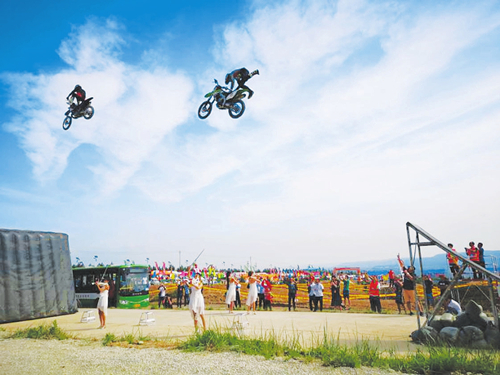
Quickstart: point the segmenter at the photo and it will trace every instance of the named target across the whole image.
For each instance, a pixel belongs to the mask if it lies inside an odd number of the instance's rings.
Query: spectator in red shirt
[[[391,269],[388,274],[389,280],[389,287],[394,287],[394,281],[395,275],[393,270]]]
[[[475,247],[475,243],[471,241],[469,244],[470,248],[466,248],[466,252],[472,262],[479,264],[480,262],[480,257],[479,250]],[[474,268],[472,269],[473,273],[473,279],[477,280],[482,278],[482,274]]]

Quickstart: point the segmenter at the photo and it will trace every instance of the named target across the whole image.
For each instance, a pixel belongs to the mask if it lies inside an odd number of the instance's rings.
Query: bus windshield
[[[147,269],[141,268],[125,268],[120,270],[120,283],[119,296],[130,296],[145,295],[149,293],[148,273]]]

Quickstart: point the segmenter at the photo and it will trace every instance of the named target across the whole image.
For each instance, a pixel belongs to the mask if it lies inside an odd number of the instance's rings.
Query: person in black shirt
[[[437,285],[440,290],[440,295],[443,295],[445,291],[450,284],[450,281],[447,279],[445,275],[440,275],[440,279],[437,284]]]
[[[409,269],[403,268],[403,294],[404,300],[407,305],[410,315],[413,315],[412,309],[412,305],[415,306],[415,280],[416,278],[414,272],[414,267],[410,266]]]
[[[401,308],[403,308],[405,315],[406,313],[406,309],[404,304],[403,295],[403,285],[401,281],[398,277],[395,276],[394,279],[395,300],[396,303],[398,308],[399,314],[401,314]]]
[[[177,307],[180,308],[182,307],[182,300],[184,293],[184,287],[183,283],[179,280],[177,283]]]
[[[238,282],[236,286],[236,295],[235,306],[236,308],[240,308],[241,306],[241,301],[240,294],[241,284]]]
[[[226,271],[226,289],[229,289],[230,279],[231,271],[227,270],[229,271]]]
[[[313,311],[313,306],[314,296],[312,292],[312,288],[313,280],[310,280],[308,284],[308,289],[309,305],[310,311]]]
[[[225,83],[231,85],[230,89],[232,92],[234,85],[235,81],[238,85],[237,88],[247,89],[249,93],[248,100],[253,96],[254,92],[248,87],[244,84],[254,75],[259,75],[259,70],[256,70],[251,73],[245,68],[241,68],[231,72],[226,75],[225,79]]]
[[[73,111],[77,112],[81,110],[80,106],[86,98],[86,93],[80,85],[76,85],[75,87],[70,93],[65,100],[69,100],[71,98],[76,100],[77,104],[75,106],[74,102],[71,106]]]
[[[424,275],[425,294],[426,296],[427,303],[429,307],[432,307],[434,303],[433,292],[433,287],[434,285],[432,279],[429,275]]]
[[[296,304],[295,302],[297,290],[297,279],[293,279],[289,278],[290,279],[286,279],[285,283],[288,287],[288,310],[291,311],[291,307],[293,303],[293,309],[295,312],[296,308]]]

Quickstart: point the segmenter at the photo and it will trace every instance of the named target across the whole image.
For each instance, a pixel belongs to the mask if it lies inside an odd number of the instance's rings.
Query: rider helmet
[[[75,90],[80,90],[81,88],[81,86],[77,84],[74,89]]]

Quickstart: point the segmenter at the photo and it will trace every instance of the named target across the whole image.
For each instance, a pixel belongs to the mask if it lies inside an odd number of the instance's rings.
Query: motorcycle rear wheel
[[[204,101],[200,106],[198,110],[198,117],[201,119],[206,119],[210,114],[212,110],[212,103],[209,101]]]
[[[72,122],[72,118],[69,116],[67,116],[63,122],[63,125],[62,126],[64,130],[68,130],[70,127]]]
[[[93,117],[94,113],[94,108],[92,106],[88,106],[84,111],[83,116],[87,120]]]
[[[228,109],[229,114],[231,118],[235,119],[241,117],[245,110],[245,105],[243,101],[242,100],[238,100],[237,102],[231,103],[231,105]]]

